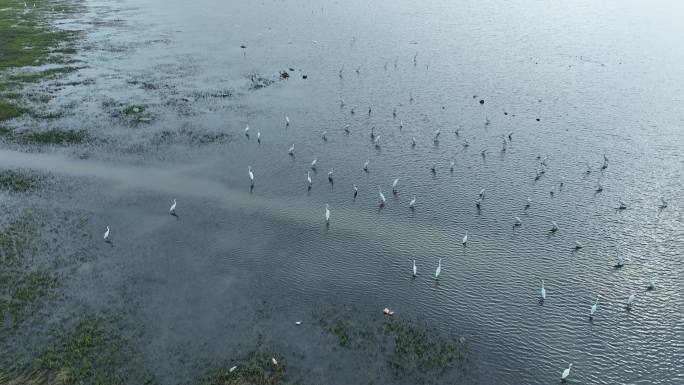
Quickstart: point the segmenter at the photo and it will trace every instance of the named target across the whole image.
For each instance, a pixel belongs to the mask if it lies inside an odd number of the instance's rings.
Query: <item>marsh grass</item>
[[[19,169],[0,169],[0,190],[4,190],[12,192],[27,192],[37,190],[43,186],[46,179],[44,175],[29,170]]]
[[[23,0],[2,0],[3,12],[0,12],[0,122],[16,118],[29,111],[29,107],[8,103],[2,92],[9,91],[16,93],[23,88],[24,84],[37,82],[49,78],[54,78],[76,71],[77,67],[65,66],[39,71],[30,70],[31,67],[54,63],[61,64],[74,62],[69,58],[76,53],[76,43],[80,35],[79,32],[54,29],[50,24],[56,14],[74,14],[82,11],[83,7],[78,0],[64,0],[60,1],[38,0],[30,1],[31,5],[25,8]]]
[[[385,316],[379,311],[376,317],[370,319],[360,316],[360,312],[352,307],[339,307],[322,310],[318,313],[318,324],[324,332],[336,337],[340,347],[353,350],[373,358],[382,357],[387,368],[396,378],[414,378],[419,384],[430,378],[436,378],[454,370],[465,368],[468,350],[465,338],[443,333],[420,320],[404,318],[397,315],[390,317]]]

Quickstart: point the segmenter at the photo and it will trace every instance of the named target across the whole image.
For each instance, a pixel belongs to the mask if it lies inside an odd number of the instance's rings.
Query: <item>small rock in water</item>
[[[384,308],[383,311],[384,314],[387,315],[392,316],[394,313],[394,311],[393,311],[388,308]]]

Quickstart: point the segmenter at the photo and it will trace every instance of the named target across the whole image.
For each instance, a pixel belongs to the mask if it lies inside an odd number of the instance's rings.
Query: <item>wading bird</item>
[[[442,258],[440,258],[438,263],[438,267],[436,268],[435,275],[435,279],[439,279],[439,276],[441,272],[441,264]]]
[[[633,304],[634,304],[636,297],[636,292],[633,290],[632,290],[628,298],[627,303],[627,308],[630,309],[631,309]]]
[[[569,375],[570,375],[570,371],[573,365],[574,364],[570,363],[568,368],[564,370],[561,376],[561,381],[564,382],[565,382]]]
[[[171,206],[169,211],[171,215],[175,215],[177,213],[175,212],[177,203],[176,204],[176,199],[173,199],[173,202]]]
[[[597,297],[594,304],[591,306],[590,313],[590,318],[593,318],[593,316],[595,313],[596,312],[599,299],[598,295]]]
[[[330,217],[331,216],[329,208],[329,204],[327,203],[326,202],[325,209],[325,219],[326,223],[329,223]]]

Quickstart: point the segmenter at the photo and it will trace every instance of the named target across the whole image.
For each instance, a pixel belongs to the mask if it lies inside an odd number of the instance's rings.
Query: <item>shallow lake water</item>
[[[316,326],[322,310],[344,313],[360,326],[382,316],[384,307],[469,341],[466,368],[429,380],[438,383],[552,384],[572,362],[571,384],[684,384],[684,298],[683,238],[684,125],[684,51],[679,49],[684,6],[677,2],[571,1],[557,4],[541,1],[280,1],[246,2],[122,0],[87,2],[86,14],[59,24],[87,32],[80,57],[85,67],[70,77],[95,82],[61,89],[47,108],[76,103],[75,113],[46,124],[91,130],[103,143],[28,153],[9,148],[0,150],[3,166],[35,169],[71,180],[69,192],[48,198],[54,206],[87,210],[95,219],[89,222],[96,259],[82,266],[67,285],[63,307],[121,308],[138,328],[146,363],[164,384],[189,381],[214,363],[232,358],[264,338],[287,358],[290,374],[306,383],[408,383],[414,379],[387,376],[368,350],[330,348],[330,337]],[[110,111],[125,106],[141,106],[143,120],[132,125]],[[105,226],[112,228],[112,244],[100,242]],[[548,295],[544,303],[538,300],[542,278]],[[172,199],[177,199],[177,216],[167,215]],[[626,310],[630,290],[636,290],[636,303]],[[599,295],[598,311],[590,321],[589,310]],[[443,267],[438,282],[433,277],[440,257]],[[325,204],[330,204],[330,225],[324,223]],[[625,267],[615,268],[616,256],[625,256]],[[251,189],[247,168],[253,168],[255,183]],[[475,206],[481,189],[486,189],[479,209]],[[379,187],[388,200],[379,206]],[[410,276],[414,258],[419,274]],[[646,290],[651,277],[657,290]],[[399,177],[396,195],[390,184]],[[661,196],[670,203],[659,209]],[[415,195],[415,210],[407,207]]]

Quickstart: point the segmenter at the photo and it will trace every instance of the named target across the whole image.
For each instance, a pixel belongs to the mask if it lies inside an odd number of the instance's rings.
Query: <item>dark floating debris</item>
[[[303,79],[307,79],[308,77],[308,75],[303,75],[302,77]]]
[[[295,70],[295,69],[290,67],[289,70],[290,72],[294,72]]]
[[[240,45],[240,48],[244,49],[248,48],[244,45]]]
[[[481,99],[479,102],[481,105],[485,103],[484,99]]]
[[[540,118],[536,118],[536,121],[539,122],[540,120]]]

